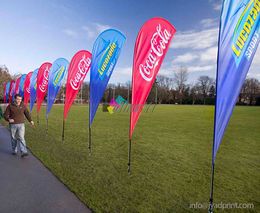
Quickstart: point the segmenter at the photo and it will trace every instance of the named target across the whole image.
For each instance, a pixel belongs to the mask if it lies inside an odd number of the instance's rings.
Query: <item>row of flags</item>
[[[48,62],[44,62],[41,66],[33,71],[7,83],[4,86],[4,101],[7,103],[13,102],[15,94],[20,94],[23,98],[26,106],[30,103],[30,111],[32,111],[36,101],[37,109],[37,115],[39,114],[43,100],[47,94],[46,120],[47,120],[53,104],[58,93],[65,79],[66,81],[66,91],[63,118],[65,124],[70,108],[89,70],[90,70],[90,77],[89,130],[91,136],[91,128],[97,109],[117,62],[126,39],[125,35],[119,31],[114,29],[108,29],[101,33],[97,38],[93,46],[92,53],[86,50],[78,51],[73,57],[70,62],[64,58],[59,58],[52,63]],[[154,82],[157,74],[176,31],[170,22],[162,18],[157,17],[151,19],[144,24],[139,33],[136,41],[134,53],[132,100],[132,105],[129,134],[129,139],[131,139],[136,124]],[[62,138],[64,139],[64,124]],[[89,145],[90,151],[92,147]],[[91,144],[91,137],[89,142]]]
[[[70,63],[65,59],[61,58],[56,60],[53,64],[47,62],[41,65],[41,67],[32,72],[22,76],[15,81],[10,81],[4,85],[5,96],[3,101],[7,102],[12,100],[14,94],[18,92],[23,95],[25,104],[30,100],[30,110],[32,110],[34,102],[37,98],[37,111],[39,112],[43,98],[48,90],[46,117],[50,111],[63,80],[67,75],[66,92],[66,97],[64,109],[64,122],[70,107],[89,69],[90,71],[89,140],[89,147],[91,151],[91,126],[100,101],[102,97],[126,39],[122,33],[114,29],[110,29],[101,33],[96,40],[93,47],[92,54],[85,50],[80,51],[74,55]],[[217,67],[216,94],[216,100],[214,122],[214,131],[212,153],[212,174],[209,212],[213,212],[213,187],[215,158],[236,102],[238,95],[246,76],[260,41],[260,0],[224,0],[221,14],[219,32]],[[133,132],[142,110],[173,37],[176,31],[173,25],[163,18],[152,18],[145,23],[140,30],[135,43],[132,77],[132,95],[130,116],[129,139],[128,171],[130,174],[131,156],[131,143]]]
[[[94,44],[93,51],[94,52],[93,56],[89,51],[85,50],[78,51],[73,57],[70,62],[64,58],[59,58],[52,63],[48,62],[43,63],[40,67],[29,73],[22,75],[15,80],[11,80],[10,82],[4,83],[4,102],[7,103],[14,101],[14,95],[18,94],[22,96],[24,100],[24,104],[27,106],[30,100],[30,111],[32,111],[35,103],[37,104],[37,113],[40,113],[42,102],[47,94],[47,100],[46,117],[48,117],[57,95],[65,79],[67,79],[66,86],[66,96],[64,108],[64,119],[66,119],[70,108],[90,68],[91,68],[91,110],[91,114],[90,118],[92,122],[99,103],[102,97],[119,56],[121,50],[126,39],[126,38],[119,30],[110,29],[101,33]]]

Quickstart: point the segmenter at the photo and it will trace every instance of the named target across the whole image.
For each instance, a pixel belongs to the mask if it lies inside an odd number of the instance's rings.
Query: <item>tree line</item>
[[[214,79],[206,75],[199,76],[194,84],[188,83],[188,70],[184,67],[180,67],[178,71],[174,72],[174,77],[167,77],[162,75],[158,75],[153,85],[149,97],[148,95],[147,103],[156,104],[179,104],[202,105],[214,105],[216,92],[215,83]],[[260,81],[255,78],[247,78],[243,85],[237,101],[237,105],[260,105]],[[107,88],[102,99],[102,103],[109,103],[113,99],[120,95],[130,103],[131,97],[131,84],[130,81],[125,83],[112,84],[108,84]],[[89,82],[84,82],[75,100],[76,103],[88,103],[89,97]],[[16,78],[18,75],[12,76],[6,66],[0,66],[0,86],[3,88],[3,83]],[[63,103],[65,96],[65,87],[63,86],[57,96],[56,103]],[[3,102],[3,89],[1,89],[0,94],[0,101]]]

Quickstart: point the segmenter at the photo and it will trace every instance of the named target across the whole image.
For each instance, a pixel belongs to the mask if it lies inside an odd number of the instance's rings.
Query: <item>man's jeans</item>
[[[24,137],[25,133],[25,127],[24,123],[20,123],[22,124],[10,124],[11,139],[12,147],[12,151],[16,153],[17,153],[17,142],[20,142],[20,149],[22,153],[27,153],[26,144]]]

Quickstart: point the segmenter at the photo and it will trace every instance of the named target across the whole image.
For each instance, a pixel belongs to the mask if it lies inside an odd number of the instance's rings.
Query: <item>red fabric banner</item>
[[[21,77],[20,76],[17,80],[16,78],[15,85],[15,95],[18,94],[19,94],[19,89],[20,81]]]
[[[38,71],[37,80],[37,87],[36,91],[37,101],[37,111],[39,114],[41,106],[41,105],[47,91],[48,87],[49,72],[52,65],[52,64],[48,62],[44,62],[40,67]]]
[[[13,79],[10,84],[9,95],[9,103],[12,103],[13,96],[15,89],[15,82]]]
[[[176,31],[174,27],[171,23],[164,19],[156,17],[149,20],[143,25],[137,37],[135,45],[133,65],[132,80],[132,100],[130,120],[129,137],[131,140],[134,129],[144,105],[149,94],[158,72],[168,49],[171,41]]]
[[[79,90],[82,83],[86,76],[91,64],[91,53],[85,50],[81,50],[74,55],[70,63],[68,71],[68,75],[66,85],[66,96],[64,108],[64,119],[66,119],[70,108]]]
[[[27,108],[28,101],[29,103],[30,95],[30,82],[31,76],[33,72],[29,72],[26,76],[24,84],[24,103]]]

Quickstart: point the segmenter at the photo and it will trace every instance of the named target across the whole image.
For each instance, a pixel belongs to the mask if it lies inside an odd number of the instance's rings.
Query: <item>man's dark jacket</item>
[[[14,121],[14,122],[10,124],[20,124],[25,122],[25,116],[30,123],[32,120],[29,112],[23,103],[19,104],[21,105],[19,107],[16,103],[12,103],[8,105],[4,114],[4,116],[5,120],[9,122],[9,119],[13,119]]]

